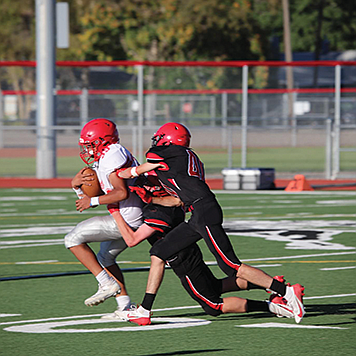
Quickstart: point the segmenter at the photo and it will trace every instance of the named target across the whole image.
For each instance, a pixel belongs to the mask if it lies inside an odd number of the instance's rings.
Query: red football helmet
[[[119,136],[117,128],[115,124],[111,121],[107,119],[103,118],[98,118],[90,121],[84,126],[81,132],[79,140],[79,144],[81,147],[80,157],[86,164],[91,165],[93,162],[98,161],[105,148],[114,143],[119,143]]]
[[[184,125],[177,123],[166,123],[158,129],[152,138],[152,146],[161,146],[173,144],[174,145],[178,145],[186,147],[189,147],[191,135],[188,129]]]

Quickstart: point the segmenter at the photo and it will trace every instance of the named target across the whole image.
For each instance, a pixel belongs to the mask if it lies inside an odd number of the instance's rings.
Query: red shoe
[[[149,311],[147,311],[141,307],[137,309],[130,311],[127,315],[128,320],[141,326],[148,325],[152,324],[151,323],[151,312]]]
[[[291,286],[290,285],[285,289],[287,289],[286,294],[284,297],[286,300],[288,305],[292,308],[294,315],[294,316],[296,323],[300,323],[302,319],[305,314],[305,312],[303,304],[303,300],[304,292],[305,288],[301,285],[300,284],[296,284]]]

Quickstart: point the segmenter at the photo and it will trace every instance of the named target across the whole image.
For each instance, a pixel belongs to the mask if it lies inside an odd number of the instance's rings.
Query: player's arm
[[[152,235],[155,231],[154,229],[145,224],[141,225],[139,229],[135,231],[133,231],[123,218],[119,211],[120,210],[116,210],[111,212],[111,213],[115,220],[117,224],[121,234],[126,243],[129,248],[135,246]]]
[[[168,194],[164,195],[154,195],[154,192],[153,194],[143,187],[133,186],[128,187],[132,191],[130,192],[135,192],[141,199],[144,203],[151,203],[160,205],[168,207],[177,207],[183,205],[183,204],[180,199],[169,195]]]
[[[183,205],[182,201],[178,198],[176,198],[172,196],[166,195],[168,196],[158,197],[153,196],[152,199],[152,203],[168,207],[178,207]]]
[[[117,177],[116,171],[110,174],[109,179],[113,187],[112,191],[107,193],[107,194],[96,197],[91,198],[85,195],[82,199],[76,201],[76,209],[81,212],[91,207],[99,205],[105,205],[119,202],[128,198],[128,192],[126,184],[124,180]]]
[[[156,169],[160,167],[165,167],[160,163],[151,163],[147,162],[135,167],[126,168],[128,169],[119,172],[118,175],[120,178],[124,178],[127,179],[136,177],[140,175]]]

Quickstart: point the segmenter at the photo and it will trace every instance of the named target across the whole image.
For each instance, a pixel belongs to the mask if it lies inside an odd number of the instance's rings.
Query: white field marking
[[[290,229],[294,230],[299,229],[325,229],[329,228],[336,229],[340,229],[339,232],[356,232],[356,221],[352,220],[296,220],[298,221],[282,220],[274,221],[247,220],[230,218],[223,222],[223,227],[228,228],[243,230],[250,230],[252,226],[255,229],[273,229],[282,230]],[[349,230],[345,230],[346,227]]]
[[[63,244],[63,240],[62,238],[60,242],[42,243],[35,244],[37,243],[29,244],[18,245],[10,246],[0,246],[0,249],[18,248],[27,247],[33,247],[48,246],[57,245],[61,245]]]
[[[16,321],[4,322],[0,323],[0,325],[9,325],[29,323],[45,322],[49,321],[66,320],[85,318],[102,317],[100,316],[106,315],[106,313],[102,313],[103,314],[80,315],[65,317],[59,317],[43,319],[38,319],[26,320]],[[201,308],[200,305],[196,305],[192,306],[187,306],[175,307],[155,309],[151,310],[154,312],[167,311],[181,310]],[[338,298],[356,296],[356,292],[351,294],[345,294],[331,295],[321,296],[307,297],[303,297],[304,300],[310,299]]]
[[[37,261],[21,262],[17,262],[14,264],[18,265],[22,265],[35,264],[43,264],[59,262],[58,260],[48,260],[46,261]]]
[[[62,242],[63,244],[63,238],[61,239],[46,239],[40,240],[42,239],[34,240],[25,240],[7,241],[0,241],[0,245],[12,245],[26,243],[33,243],[50,242]]]
[[[253,206],[226,206],[222,207],[224,211],[225,210],[247,210],[266,209],[266,206],[260,205],[255,205]],[[306,205],[302,205],[302,207],[299,203],[299,205],[289,205],[288,208],[302,208],[300,207],[307,208],[325,208],[325,205],[310,204]],[[267,208],[269,209],[286,209],[286,205],[272,205]],[[353,204],[342,204],[342,202],[347,202],[347,200],[345,200],[339,203],[337,207],[344,206],[355,205]]]
[[[247,259],[243,260],[244,262],[259,261],[275,260],[292,259],[299,258],[318,257],[332,256],[339,255],[343,255],[356,254],[355,250],[351,252],[344,252],[326,253],[320,254],[300,255],[290,256],[280,257],[260,258],[251,259]]]
[[[328,268],[320,268],[321,271],[326,271],[339,270],[354,269],[356,268],[356,266],[350,266],[346,267],[342,267]]]
[[[297,325],[293,324],[277,323],[269,322],[271,323],[251,324],[239,325],[235,325],[235,327],[250,328],[288,328],[309,329],[331,329],[342,330],[346,330],[349,328],[337,327],[324,326],[306,325]]]
[[[303,297],[303,300],[321,299],[330,298],[341,298],[345,297],[356,296],[356,293],[352,293],[350,294],[345,294],[331,295],[321,296],[307,297]]]
[[[266,264],[262,264],[260,265],[252,265],[253,267],[258,268],[274,267],[279,267],[283,265],[281,264],[272,264],[268,265]]]
[[[258,219],[261,220],[280,220],[287,219],[306,218],[320,219],[331,218],[355,218],[356,214],[322,214],[318,215],[310,213],[289,213],[287,214],[282,216],[268,217],[259,216]],[[251,215],[255,213],[240,213],[242,216],[242,214],[247,215]],[[254,219],[254,217],[244,217],[244,219]],[[259,212],[255,214],[261,214],[263,213]]]
[[[14,201],[18,202],[37,201],[45,200],[54,201],[61,201],[68,200],[68,197],[66,196],[20,196],[8,196],[6,197],[0,197],[0,201],[6,201],[4,202]]]
[[[0,318],[7,317],[21,316],[23,314],[0,314]]]
[[[49,193],[71,193],[72,195],[74,194],[72,190],[68,188],[13,188],[12,191],[17,192],[26,192],[26,193],[30,191],[30,192]]]
[[[355,221],[351,220],[322,221],[318,220],[300,221],[289,221],[284,220],[280,221],[241,220],[229,219],[223,225],[228,235],[233,236],[248,236],[262,238],[268,241],[286,242],[285,249],[340,250],[351,250],[356,248],[352,246],[345,246],[339,243],[332,242],[333,238],[338,235],[345,232],[356,232],[356,226]]]
[[[339,205],[356,205],[356,200],[319,200],[321,201],[316,201],[317,204],[328,205],[334,205],[332,206]]]
[[[97,324],[115,323],[116,326],[118,322],[123,322],[126,326],[128,322],[113,320],[91,319],[74,320],[58,322],[33,324],[21,325],[4,328],[4,331],[28,333],[91,333],[106,332],[129,331],[139,331],[143,330],[145,331],[167,329],[172,329],[206,325],[210,324],[212,322],[203,319],[181,318],[165,317],[167,318],[151,318],[152,323],[158,322],[167,324],[153,324],[145,326],[138,326],[118,327],[94,329],[64,329],[65,326]],[[59,327],[61,329],[55,329]]]
[[[82,319],[102,316],[106,314],[94,314],[90,315],[80,315],[65,317],[43,319],[23,320],[6,322],[0,323],[0,325],[9,325],[28,324],[23,326],[6,328],[3,330],[18,332],[59,332],[59,330],[53,330],[54,327],[62,327],[66,325],[93,324],[108,322],[118,322],[113,320],[111,321],[99,319],[82,320],[82,323],[72,319]],[[210,321],[198,319],[176,318],[154,318],[151,320],[160,322],[164,321],[168,322],[165,328],[183,327],[205,325],[210,324]],[[180,310],[200,308],[199,304],[192,306],[187,306],[157,309],[153,309],[153,312],[163,311]],[[355,296],[356,292],[352,294],[344,294],[310,297],[306,297],[303,299],[314,299],[335,298]],[[64,328],[65,332],[99,332],[98,330],[107,331],[118,331],[111,329],[94,329],[94,331],[86,329],[85,331],[78,330],[74,331],[71,329],[67,331]],[[149,326],[139,327],[135,326],[133,331],[139,330],[148,330],[157,329],[158,326],[153,325]],[[182,319],[189,320],[182,326],[177,325],[182,321],[176,319]],[[47,323],[61,320],[73,320],[71,322]],[[120,331],[132,331],[132,330],[126,330],[120,327]],[[266,325],[264,324],[251,324],[251,328],[255,325]],[[178,322],[178,324],[171,326],[173,320],[173,323]],[[285,324],[289,327],[293,327],[292,324]],[[284,324],[272,323],[266,323],[271,324],[283,325]],[[191,320],[193,320],[193,325],[189,325]],[[235,325],[238,327],[245,327],[242,325]],[[13,314],[13,316],[17,316],[21,314]],[[41,323],[39,324],[32,324],[34,323]],[[10,316],[8,313],[6,316]],[[301,327],[303,325],[297,325]]]
[[[27,224],[16,224],[6,225],[2,225],[2,229],[0,229],[0,231],[4,231],[4,229],[17,228],[21,229],[25,228],[36,227],[48,227],[46,228],[53,226],[53,227],[64,226],[72,226],[70,222],[60,222],[56,223],[50,222],[52,223],[45,223]],[[73,226],[74,228],[75,224],[73,224]]]
[[[0,323],[0,325],[8,325],[29,324],[24,327],[29,327],[31,328],[37,325],[31,323],[45,323],[51,321],[68,320],[79,319],[100,317],[106,314],[93,314],[91,315],[77,315],[73,316],[52,318],[42,319],[22,320],[5,322]],[[187,306],[167,308],[157,309],[153,309],[153,312],[164,311],[178,310],[193,309],[200,308],[199,304],[192,306]],[[310,297],[306,297],[303,299],[313,299],[336,298],[354,296],[356,295],[356,293],[351,294],[343,294],[323,296]],[[4,316],[19,316],[22,314],[0,314]],[[167,318],[156,318],[152,320],[159,321],[163,321]],[[19,331],[19,330],[6,328],[3,330],[12,331]],[[102,318],[97,320],[93,320],[89,323],[97,323]],[[55,325],[53,326],[64,326],[57,323],[50,323]],[[201,325],[205,325],[210,323],[209,321],[205,324],[198,324]],[[106,320],[100,322],[112,322],[107,320]],[[74,321],[74,325],[79,324],[79,323]],[[147,326],[146,326],[141,330],[146,330]],[[23,332],[27,332],[29,331],[20,330]],[[136,326],[135,330],[139,328]],[[49,332],[55,332],[54,330]],[[196,318],[192,320],[197,320]],[[196,324],[192,326],[197,326]],[[111,331],[112,329],[107,330]]]
[[[26,213],[21,213],[21,216],[44,216],[42,215],[50,216],[57,215],[66,216],[87,215],[91,215],[94,213],[91,211],[83,211],[82,213],[74,211],[65,211],[64,209],[60,209],[56,211],[52,210],[46,210],[42,212]],[[20,215],[17,213],[4,213],[6,214],[1,214],[1,217],[12,217]],[[95,210],[95,215],[102,214],[108,214],[108,210],[97,210],[96,212]]]
[[[0,238],[9,237],[31,236],[50,235],[55,235],[59,234],[63,235],[71,231],[74,227],[75,226],[71,225],[69,226],[58,226],[38,227],[40,226],[12,229],[1,229],[0,232]]]

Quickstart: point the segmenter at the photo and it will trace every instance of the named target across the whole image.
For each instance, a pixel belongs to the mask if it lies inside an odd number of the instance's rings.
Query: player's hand
[[[91,183],[94,179],[94,174],[92,173],[85,173],[84,175],[85,170],[89,167],[84,167],[76,174],[71,183],[73,188],[79,188],[83,185],[91,186]]]
[[[150,203],[152,201],[152,197],[150,193],[144,188],[139,187],[135,186],[129,186],[129,188],[131,192],[135,192],[141,199],[142,201],[146,203]]]
[[[91,198],[89,196],[85,195],[84,195],[82,199],[76,200],[76,210],[82,212],[87,209],[91,207],[90,204]]]

